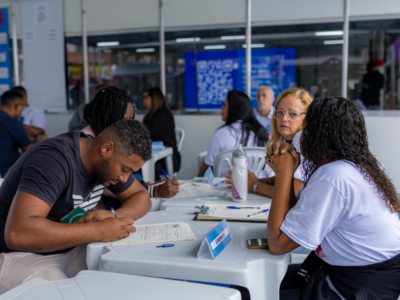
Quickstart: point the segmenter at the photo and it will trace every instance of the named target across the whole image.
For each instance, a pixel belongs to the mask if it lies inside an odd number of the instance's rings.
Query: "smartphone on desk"
[[[247,241],[247,245],[248,249],[268,249],[268,241],[265,237],[264,239],[248,239]]]

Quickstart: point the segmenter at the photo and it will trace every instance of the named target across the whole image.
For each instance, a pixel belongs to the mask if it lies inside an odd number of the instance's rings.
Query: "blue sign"
[[[233,239],[228,226],[226,220],[223,220],[213,229],[207,234],[202,243],[198,252],[197,257],[201,256],[208,248],[214,260],[219,256],[223,250],[226,249]]]
[[[185,53],[185,109],[188,111],[212,111],[219,110],[225,99],[228,91],[235,89],[246,92],[246,63],[245,50],[228,50],[226,51],[202,51],[196,53],[197,69],[195,63],[195,54],[192,52]],[[270,86],[274,91],[276,96],[282,91],[295,85],[295,48],[274,48],[272,49],[252,49],[251,92],[251,99],[253,107],[257,108],[256,99],[257,90],[261,86]]]
[[[8,8],[1,8],[0,11],[0,97],[6,91],[10,89],[12,84],[11,75],[10,53],[9,38],[8,14]]]

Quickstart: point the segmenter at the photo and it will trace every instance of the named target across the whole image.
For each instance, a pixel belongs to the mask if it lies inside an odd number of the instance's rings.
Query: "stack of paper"
[[[141,244],[154,243],[174,242],[196,240],[195,236],[187,223],[179,222],[175,223],[164,223],[148,225],[132,225],[136,228],[136,232],[131,233],[129,237],[114,242],[110,242],[110,244],[117,245]]]
[[[200,183],[190,182],[192,183],[188,183],[182,184],[179,188],[179,193],[175,196],[176,198],[191,197],[212,196],[219,196],[221,192],[213,188],[207,183]]]
[[[207,204],[204,206],[209,208],[205,214],[198,213],[197,219],[202,220],[224,220],[222,219],[230,220],[255,222],[267,222],[269,213],[269,206],[236,205],[231,205],[238,208],[236,209],[227,208],[227,205],[215,204]]]

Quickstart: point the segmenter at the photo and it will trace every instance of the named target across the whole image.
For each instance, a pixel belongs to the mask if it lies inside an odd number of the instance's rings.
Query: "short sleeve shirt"
[[[0,188],[0,253],[6,252],[13,252],[5,245],[4,235],[4,231],[8,213],[16,192],[20,191],[28,193],[46,202],[51,208],[47,218],[50,220],[57,222],[77,205],[91,198],[91,194],[96,192],[97,188],[100,184],[96,178],[87,172],[80,155],[80,131],[69,132],[56,137],[44,140],[32,147],[23,154],[8,174]],[[134,182],[135,178],[131,174],[125,183],[119,182],[118,184],[109,186],[110,191],[116,194],[120,194],[129,188]],[[53,252],[45,254],[53,254]]]
[[[377,191],[375,185],[367,180],[362,172],[353,164],[342,159],[322,166],[312,175],[307,184],[298,194],[298,202],[287,214],[280,228],[291,239],[305,248],[316,251],[320,258],[329,264],[337,266],[360,266],[382,262],[400,254],[400,221],[397,213],[392,213]]]
[[[17,148],[23,148],[31,144],[30,140],[23,125],[17,120],[13,118],[5,112],[0,111],[0,159],[0,173],[3,177],[12,165],[16,162],[20,155]]]
[[[21,119],[24,124],[30,126],[40,128],[44,130],[46,130],[46,117],[45,113],[41,110],[37,108],[29,106],[24,108]]]

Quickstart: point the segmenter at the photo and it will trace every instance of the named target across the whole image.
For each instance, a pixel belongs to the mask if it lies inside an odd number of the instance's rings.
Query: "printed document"
[[[136,232],[131,233],[129,237],[114,242],[110,242],[110,244],[115,245],[146,244],[149,243],[157,243],[172,242],[185,241],[196,240],[196,238],[188,224],[189,223],[177,222],[175,223],[165,223],[146,225],[132,225],[136,228]]]
[[[210,196],[218,196],[221,192],[213,188],[207,183],[200,183],[190,182],[192,183],[188,183],[182,184],[179,188],[179,193],[174,197],[177,198],[191,197]]]
[[[253,221],[262,222],[267,222],[269,213],[269,205],[260,206],[246,205],[235,205],[233,202],[232,205],[211,204],[207,204],[204,206],[209,208],[208,211],[204,214],[199,213],[197,217],[200,220],[224,220],[222,219],[231,220],[244,221],[255,222]],[[241,209],[231,209],[226,207],[229,206],[234,206]],[[268,211],[263,212],[267,209]]]

